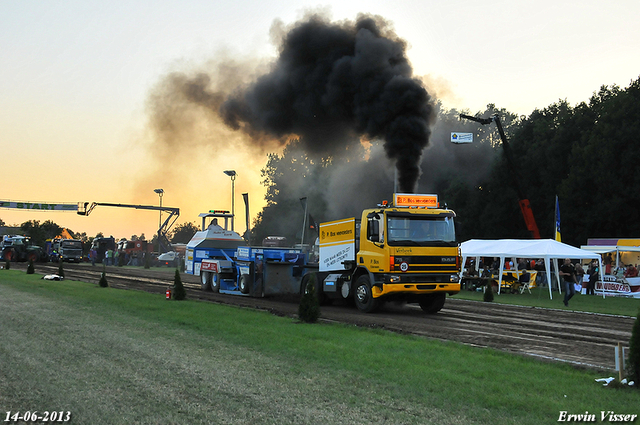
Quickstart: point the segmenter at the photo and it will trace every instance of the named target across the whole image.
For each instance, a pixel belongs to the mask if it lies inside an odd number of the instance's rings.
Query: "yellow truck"
[[[384,301],[393,300],[419,304],[426,313],[437,313],[444,306],[446,294],[453,295],[460,291],[459,275],[461,263],[460,250],[456,237],[454,224],[455,212],[446,208],[440,208],[436,195],[412,194],[394,194],[393,204],[382,203],[376,208],[364,210],[359,220],[354,217],[319,224],[319,254],[318,271],[306,274],[301,284],[301,290],[305,290],[310,279],[315,275],[316,291],[321,302],[333,299],[353,300],[361,312],[374,312]]]

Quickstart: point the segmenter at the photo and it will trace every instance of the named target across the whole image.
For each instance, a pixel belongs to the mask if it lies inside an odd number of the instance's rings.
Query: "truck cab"
[[[406,195],[396,194],[394,205],[383,204],[376,208],[363,210],[360,220],[353,218],[320,224],[320,258],[317,289],[322,298],[353,298],[357,307],[364,312],[374,312],[385,300],[396,300],[417,303],[428,313],[435,313],[443,307],[446,294],[452,295],[459,292],[460,252],[454,225],[455,211],[439,207],[436,195]]]
[[[80,240],[72,239],[61,239],[59,242],[58,249],[59,261],[74,262],[78,263],[82,261],[83,255],[83,245]]]

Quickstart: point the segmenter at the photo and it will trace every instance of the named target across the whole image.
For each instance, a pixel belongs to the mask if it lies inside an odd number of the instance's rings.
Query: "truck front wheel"
[[[357,308],[361,311],[365,313],[369,313],[373,312],[379,308],[380,301],[372,296],[372,292],[370,280],[368,276],[364,275],[358,278],[356,282],[354,293],[354,298]]]
[[[434,314],[440,311],[443,307],[445,303],[446,295],[447,294],[442,293],[436,294],[426,296],[422,298],[419,302],[421,309],[425,312],[429,314]]]

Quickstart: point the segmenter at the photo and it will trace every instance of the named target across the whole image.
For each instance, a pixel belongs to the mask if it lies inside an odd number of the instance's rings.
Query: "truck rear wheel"
[[[214,293],[218,293],[220,289],[220,276],[219,274],[215,272],[211,272],[212,277],[211,278],[211,285],[210,283],[211,288]]]
[[[211,273],[205,271],[201,271],[200,277],[201,279],[201,287],[203,291],[210,291],[211,289]]]
[[[302,277],[300,289],[300,295],[304,295],[306,292],[308,283],[312,275],[314,276],[315,280],[315,289],[316,297],[320,305],[324,305],[329,303],[329,301],[322,291],[322,283],[321,279],[325,278],[327,274],[321,274],[312,272],[306,274]]]
[[[358,277],[356,283],[354,293],[354,300],[356,305],[359,310],[365,313],[369,313],[373,312],[379,308],[380,301],[372,296],[372,292],[371,283],[369,277],[365,275]]]
[[[440,311],[443,307],[445,303],[446,298],[446,294],[442,293],[434,294],[423,297],[419,302],[420,308],[425,312],[429,314],[434,314]]]

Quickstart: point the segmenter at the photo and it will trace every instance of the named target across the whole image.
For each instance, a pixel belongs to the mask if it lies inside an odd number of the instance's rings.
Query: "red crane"
[[[507,161],[519,199],[519,205],[527,228],[531,233],[534,239],[540,239],[540,235],[532,210],[529,200],[525,196],[519,184],[517,177],[517,170],[514,164],[510,148],[500,120],[497,114],[494,115],[490,118],[481,118],[464,114],[460,114],[460,118],[463,118],[477,122],[483,125],[486,125],[495,122],[497,126],[502,142],[503,147]]]

